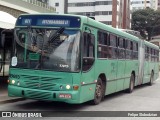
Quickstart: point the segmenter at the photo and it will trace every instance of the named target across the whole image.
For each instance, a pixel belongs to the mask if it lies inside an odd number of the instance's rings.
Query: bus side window
[[[152,50],[153,49],[149,48],[149,61],[151,61],[152,57]]]
[[[137,42],[133,42],[133,59],[138,59],[138,43]]]
[[[147,61],[149,61],[149,56],[150,58],[149,53],[149,47],[147,47]]]
[[[98,43],[98,45],[97,48],[98,46],[97,53],[98,56],[96,57],[101,58],[110,58],[111,54],[110,56],[110,53],[108,45],[109,43],[108,38],[108,34],[105,32],[98,31],[98,35],[97,37]]]
[[[124,39],[120,37],[118,40],[118,47],[119,51],[118,49],[119,53],[118,58],[121,59],[125,59],[125,48],[124,43],[125,45],[125,40]]]
[[[134,42],[130,41],[130,50],[133,50],[133,43]]]
[[[157,50],[157,62],[159,62],[159,50]]]
[[[154,63],[156,60],[156,56],[155,58],[156,50],[154,48]]]
[[[148,55],[147,48],[149,47],[145,46],[145,58],[146,62],[148,59]]]
[[[92,33],[87,33],[85,32],[83,36],[84,40],[83,38],[83,46],[82,44],[83,48],[83,69],[82,67],[83,71],[85,71],[89,70],[92,66],[94,62],[94,52],[95,46],[94,41],[95,43],[95,39],[94,35],[90,34]]]
[[[117,49],[117,36],[116,36],[112,34],[111,33],[109,39],[110,37],[109,41],[110,39],[110,47],[108,48],[110,48],[112,52],[111,57],[112,59],[116,59],[117,57],[118,52]]]
[[[159,61],[159,51],[158,49],[156,53],[158,54],[156,54],[157,60],[158,63]]]
[[[129,53],[130,47],[129,41],[130,40],[126,39],[126,44],[125,42],[126,47],[125,45],[126,51],[126,59],[130,59],[130,57]]]
[[[154,61],[154,49],[152,49],[152,61]]]
[[[131,59],[135,58],[133,56],[133,43],[134,42],[130,41],[130,59]]]

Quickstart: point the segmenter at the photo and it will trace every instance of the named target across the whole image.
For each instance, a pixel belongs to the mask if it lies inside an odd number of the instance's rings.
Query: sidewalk
[[[8,87],[7,82],[3,82],[5,81],[1,82],[0,83],[0,104],[9,103],[16,102],[17,101],[26,100],[24,98],[14,97],[10,97],[8,96],[8,92],[7,85]],[[2,80],[1,78],[0,80]]]

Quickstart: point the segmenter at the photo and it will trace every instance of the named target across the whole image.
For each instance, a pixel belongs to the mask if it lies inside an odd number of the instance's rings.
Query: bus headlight
[[[20,84],[19,80],[17,83],[18,87]]]
[[[66,85],[66,89],[70,89],[72,87],[70,85]]]
[[[7,80],[8,85],[10,82],[10,80]]]
[[[15,84],[15,80],[11,80],[13,81],[10,83]]]

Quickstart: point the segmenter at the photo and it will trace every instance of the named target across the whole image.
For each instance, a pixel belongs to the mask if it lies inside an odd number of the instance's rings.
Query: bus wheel
[[[134,75],[132,73],[130,79],[130,84],[128,89],[127,90],[128,93],[132,93],[134,88]]]
[[[101,78],[98,78],[98,81],[97,81],[95,90],[94,99],[92,102],[95,106],[96,105],[100,103],[102,99],[103,95],[103,90],[104,92],[103,88],[104,89]]]
[[[149,85],[151,86],[152,84],[153,86],[154,76],[153,70],[151,73]]]

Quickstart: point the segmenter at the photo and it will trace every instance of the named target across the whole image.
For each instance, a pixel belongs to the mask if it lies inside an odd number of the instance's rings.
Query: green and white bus
[[[100,103],[104,96],[113,93],[124,90],[131,92],[133,91],[134,87],[146,83],[152,85],[153,81],[158,77],[158,61],[159,50],[158,46],[142,40],[134,36],[111,27],[85,16],[72,15],[46,14],[31,14],[29,15],[22,15],[18,17],[14,32],[13,54],[9,73],[10,75],[9,79],[8,92],[9,96],[14,96],[40,100],[58,101],[75,104],[82,103],[88,101],[92,101],[92,103],[96,104]]]

